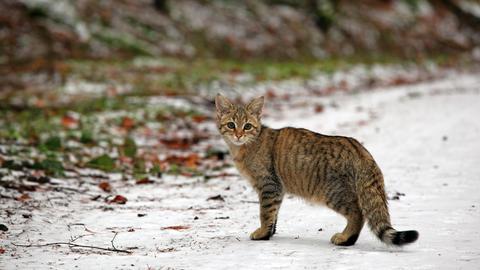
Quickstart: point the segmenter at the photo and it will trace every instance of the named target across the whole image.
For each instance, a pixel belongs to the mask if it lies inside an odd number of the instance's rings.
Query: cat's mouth
[[[231,142],[235,145],[239,146],[245,144],[247,141],[247,139],[243,138],[230,138],[230,142]]]

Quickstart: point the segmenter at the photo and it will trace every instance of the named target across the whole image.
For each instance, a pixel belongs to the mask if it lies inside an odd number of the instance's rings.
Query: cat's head
[[[232,103],[225,97],[217,93],[215,100],[217,116],[217,127],[224,138],[235,145],[241,145],[253,141],[260,134],[261,126],[260,118],[264,102],[264,97],[262,96],[254,99],[246,105],[237,105]]]

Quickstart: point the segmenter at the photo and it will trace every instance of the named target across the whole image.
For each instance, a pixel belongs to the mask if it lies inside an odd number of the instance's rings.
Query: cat
[[[255,98],[245,106],[232,104],[226,97],[219,94],[215,97],[216,111],[216,121],[218,129],[227,144],[236,167],[242,176],[248,180],[258,194],[260,205],[260,227],[249,236],[253,240],[267,240],[275,234],[279,209],[286,192],[301,197],[311,202],[323,204],[345,217],[348,222],[343,232],[334,234],[330,239],[333,244],[341,246],[354,245],[366,220],[374,234],[384,243],[399,246],[417,241],[418,231],[396,231],[391,225],[382,173],[370,153],[355,139],[348,137],[323,135],[305,129],[288,127],[279,129],[269,128],[261,124],[261,115],[264,103],[264,97]]]

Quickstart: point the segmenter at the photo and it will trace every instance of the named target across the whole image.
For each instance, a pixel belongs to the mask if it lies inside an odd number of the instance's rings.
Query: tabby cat
[[[347,224],[343,232],[334,234],[330,239],[334,245],[347,246],[354,245],[366,219],[371,229],[380,240],[387,244],[402,245],[414,242],[418,237],[418,231],[397,231],[391,227],[382,173],[371,155],[357,140],[347,137],[322,135],[305,129],[293,128],[271,129],[261,124],[261,114],[264,102],[264,97],[255,98],[246,106],[232,104],[227,98],[219,94],[215,98],[217,114],[217,126],[229,148],[231,155],[238,170],[251,184],[258,193],[260,204],[260,220],[261,226],[250,235],[251,240],[267,240],[275,233],[279,209],[285,193],[294,194],[311,202],[323,204],[344,216],[347,220]]]

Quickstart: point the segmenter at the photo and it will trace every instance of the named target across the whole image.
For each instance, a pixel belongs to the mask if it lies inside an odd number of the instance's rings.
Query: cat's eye
[[[244,130],[249,130],[253,127],[252,124],[248,123],[247,122],[244,126]]]
[[[228,122],[227,125],[227,127],[231,129],[235,129],[235,123],[232,122]]]

